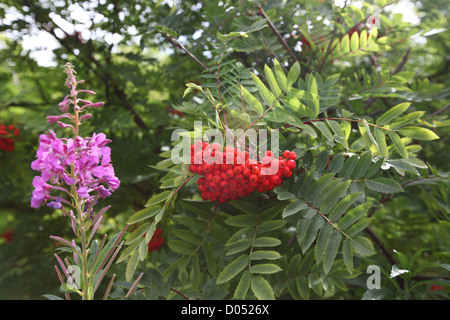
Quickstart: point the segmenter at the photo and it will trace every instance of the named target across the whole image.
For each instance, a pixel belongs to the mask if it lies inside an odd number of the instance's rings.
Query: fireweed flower
[[[106,145],[111,142],[104,133],[95,133],[90,137],[82,138],[77,135],[73,138],[58,138],[54,131],[50,130],[48,133],[40,135],[39,148],[36,153],[36,158],[31,164],[32,169],[40,172],[42,174],[33,180],[34,189],[31,201],[31,207],[37,208],[50,199],[50,193],[53,189],[62,190],[69,194],[69,190],[63,186],[73,186],[77,192],[78,197],[84,199],[86,203],[92,203],[98,198],[105,198],[111,195],[120,185],[120,180],[116,177],[111,161],[111,149]],[[69,127],[74,128],[78,126],[81,119],[86,120],[90,118],[91,114],[73,116],[67,112],[60,116],[48,116],[48,123],[58,123],[60,127]],[[66,107],[72,104],[77,107],[77,100],[73,100],[74,96],[65,96],[63,112],[68,111]],[[87,100],[78,99],[85,103],[79,110],[90,106],[97,107],[102,103],[93,103]],[[69,74],[66,84],[77,84],[73,74]],[[60,124],[62,119],[67,119],[73,121],[75,125]],[[79,91],[91,94],[95,92],[88,90]],[[71,94],[77,94],[76,90],[72,89]],[[56,205],[51,205],[54,209]]]
[[[47,117],[47,122],[56,125],[61,128],[72,131],[73,136],[69,138],[59,138],[53,130],[39,136],[39,147],[36,153],[36,158],[31,164],[31,168],[41,173],[33,179],[32,184],[34,188],[31,199],[31,207],[38,208],[43,205],[60,210],[71,220],[72,228],[81,243],[81,247],[77,247],[74,240],[69,241],[55,236],[50,237],[73,249],[75,263],[81,259],[83,274],[81,290],[76,291],[85,299],[92,299],[97,288],[107,269],[103,270],[102,275],[89,273],[87,263],[90,252],[89,248],[92,238],[109,206],[99,210],[93,210],[100,200],[109,196],[120,186],[120,180],[116,177],[111,158],[111,149],[106,145],[111,142],[104,133],[95,133],[87,137],[79,137],[79,126],[85,121],[91,118],[91,113],[84,113],[90,108],[100,108],[104,102],[95,102],[78,98],[78,95],[95,94],[92,90],[77,90],[77,86],[85,81],[76,79],[76,73],[71,64],[67,63],[64,71],[68,75],[65,84],[71,91],[58,106],[62,115],[52,115]],[[116,251],[104,257],[106,265],[108,259],[113,259],[121,247],[110,249]],[[63,273],[67,275],[64,264],[59,263]],[[119,241],[128,226],[126,226],[117,241]],[[92,230],[88,239],[87,230]],[[58,262],[62,261],[56,254]]]

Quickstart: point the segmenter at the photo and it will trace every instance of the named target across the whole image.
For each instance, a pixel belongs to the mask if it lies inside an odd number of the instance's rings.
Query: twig
[[[397,262],[391,253],[391,251],[387,249],[384,245],[382,241],[373,231],[373,230],[368,227],[367,228],[363,230],[367,233],[380,248],[387,258],[392,265],[397,264]]]
[[[408,56],[411,50],[411,47],[410,47],[405,54],[402,59],[399,65],[391,72],[391,76],[395,75],[396,74],[401,71],[401,70],[406,63],[408,58]]]
[[[411,50],[411,48],[409,48],[403,57],[400,63],[390,74],[391,77],[398,73],[399,73],[406,63],[408,58],[408,56]],[[363,107],[364,110],[367,110],[377,99],[377,97],[372,97],[368,99]],[[382,82],[381,79],[379,72],[378,74],[380,82],[381,83]],[[374,62],[373,62],[374,64],[376,63]]]
[[[297,63],[298,59],[290,47],[287,43],[286,40],[280,33],[267,15],[260,5],[258,3],[259,14],[263,16],[267,21],[267,23],[270,28],[274,33],[283,46],[290,56],[293,61]]]
[[[448,104],[442,108],[434,112],[427,117],[431,117],[430,118],[435,116],[444,111],[450,107],[450,103]]]
[[[190,299],[180,292],[175,289],[171,288],[170,289],[170,290],[180,295],[187,300],[191,300]]]
[[[198,64],[205,70],[208,68],[198,59],[187,49],[185,48],[183,44],[166,34],[165,33],[166,38],[176,47],[177,47],[181,49],[192,59]]]

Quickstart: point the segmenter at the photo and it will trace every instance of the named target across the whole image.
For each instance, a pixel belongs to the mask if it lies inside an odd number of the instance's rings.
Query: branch
[[[446,105],[442,108],[434,112],[427,117],[431,117],[430,118],[435,116],[439,114],[444,111],[450,107],[450,103]]]
[[[379,246],[381,250],[385,255],[390,263],[393,265],[398,263],[395,259],[391,253],[391,251],[387,249],[382,241],[373,231],[373,230],[368,227],[364,230],[369,236],[370,236],[375,243]]]
[[[298,61],[298,59],[290,47],[287,43],[286,40],[280,33],[274,25],[270,19],[260,5],[258,3],[259,14],[263,16],[267,21],[267,24],[277,37],[290,56],[294,63]]]
[[[166,34],[164,34],[169,41],[176,47],[180,48],[181,49],[192,59],[198,64],[205,70],[208,68],[197,58],[187,49],[181,43],[175,39],[171,37]]]
[[[399,73],[406,63],[408,58],[408,56],[411,50],[411,48],[408,48],[407,52],[405,54],[402,59],[400,63],[390,74],[391,77],[398,73]],[[377,97],[372,97],[368,99],[363,107],[364,110],[367,110],[377,99]],[[381,84],[381,79],[380,82]]]

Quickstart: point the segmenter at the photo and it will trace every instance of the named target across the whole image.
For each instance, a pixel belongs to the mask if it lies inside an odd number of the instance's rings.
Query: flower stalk
[[[114,169],[111,163],[111,149],[105,145],[112,141],[108,139],[104,133],[95,133],[89,137],[79,137],[79,130],[84,120],[90,119],[92,115],[84,112],[90,107],[98,108],[105,104],[78,98],[78,94],[96,94],[91,90],[77,90],[78,85],[84,83],[84,80],[77,80],[75,71],[72,64],[66,63],[64,71],[67,75],[65,84],[70,90],[70,94],[65,97],[59,105],[62,115],[52,115],[47,117],[47,121],[52,124],[56,123],[61,129],[70,128],[72,132],[72,138],[60,138],[51,130],[46,134],[41,134],[39,148],[36,153],[36,159],[31,163],[31,168],[42,173],[33,179],[34,190],[31,201],[31,207],[37,208],[44,204],[63,213],[70,218],[72,229],[81,247],[77,247],[75,239],[71,241],[55,236],[50,237],[72,250],[73,260],[66,267],[59,257],[55,255],[63,272],[59,272],[59,268],[55,266],[64,292],[67,299],[69,293],[78,293],[83,300],[93,300],[95,292],[121,247],[119,243],[126,228],[115,238],[112,246],[105,245],[105,235],[99,247],[93,239],[94,235],[99,228],[103,215],[110,206],[105,207],[97,211],[95,207],[99,201],[111,195],[120,186],[120,180],[115,176]],[[71,267],[76,271],[72,274],[67,270]],[[67,283],[63,282],[62,274],[66,275]],[[100,250],[105,250],[104,254],[100,254]],[[100,271],[102,276],[96,278]]]

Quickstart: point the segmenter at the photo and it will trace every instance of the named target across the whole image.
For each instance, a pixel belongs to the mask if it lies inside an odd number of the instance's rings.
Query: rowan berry
[[[287,167],[292,170],[293,169],[296,167],[296,162],[293,160],[288,160],[287,163]]]

